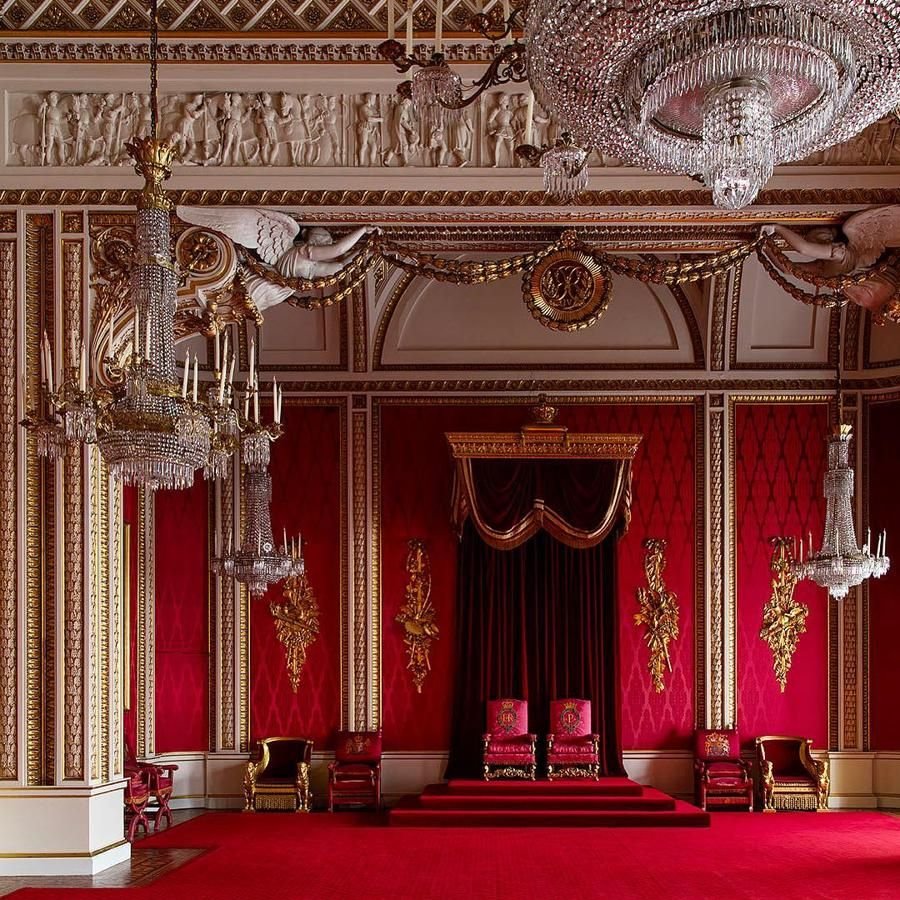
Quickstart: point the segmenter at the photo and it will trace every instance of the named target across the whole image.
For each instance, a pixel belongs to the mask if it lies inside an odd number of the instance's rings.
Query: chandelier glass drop
[[[189,359],[186,363],[180,388],[176,374],[175,345],[176,292],[179,276],[171,251],[170,219],[172,204],[162,185],[170,176],[175,150],[170,143],[159,138],[158,92],[157,87],[158,49],[157,2],[151,2],[150,64],[151,136],[138,138],[126,145],[145,184],[137,202],[136,239],[130,286],[133,321],[131,347],[119,379],[110,383],[105,374],[118,365],[114,340],[114,318],[108,320],[108,356],[96,359],[98,371],[89,371],[87,341],[71,335],[70,365],[54,386],[53,350],[47,334],[42,340],[42,383],[38,405],[22,423],[35,434],[38,454],[53,458],[60,456],[67,442],[96,443],[113,477],[126,484],[175,489],[191,487],[198,468],[208,477],[221,477],[236,446],[241,423],[232,407],[233,359],[228,377],[227,340],[224,360],[220,366],[217,333],[216,384],[205,399],[199,396],[197,360],[193,369],[193,391],[189,392]]]
[[[621,160],[623,165],[700,178],[712,191],[716,206],[734,209],[751,204],[776,167],[850,139],[900,103],[900,0],[651,0],[522,0],[499,25],[494,14],[475,16],[471,26],[496,43],[495,57],[467,96],[437,98],[443,106],[466,106],[487,89],[509,83],[528,82],[538,103],[578,147]],[[389,39],[379,49],[400,71],[427,65]],[[544,165],[544,147],[530,155],[536,164]],[[505,39],[521,25],[523,39]]]
[[[241,438],[241,457],[245,470],[244,496],[246,507],[246,521],[244,535],[237,548],[233,548],[230,541],[224,555],[214,560],[212,566],[214,572],[246,584],[252,597],[262,596],[270,585],[289,577],[303,575],[305,568],[300,535],[289,541],[285,531],[281,547],[276,548],[271,524],[270,507],[273,481],[268,470],[271,444],[281,435],[281,394],[277,387],[273,387],[274,422],[268,426],[259,424],[259,386],[253,370],[253,359],[251,350],[251,372],[245,408],[248,418],[251,396],[254,408],[254,423],[247,428]]]

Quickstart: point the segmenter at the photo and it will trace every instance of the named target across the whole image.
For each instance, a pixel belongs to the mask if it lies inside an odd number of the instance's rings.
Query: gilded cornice
[[[574,433],[536,430],[511,433],[450,433],[446,436],[453,458],[514,458],[605,459],[632,460],[636,453],[643,435],[631,434],[604,434]]]
[[[836,209],[815,209],[821,207],[900,204],[900,188],[799,189],[772,189],[761,192],[754,207],[729,214],[712,206],[710,192],[699,189],[588,191],[580,195],[565,210],[567,224],[573,220],[568,211],[591,210],[596,207],[664,207],[649,213],[645,221],[666,223],[693,221],[678,213],[678,207],[703,208],[702,217],[693,219],[708,224],[769,222],[772,214],[759,207],[786,207],[807,206],[813,209],[783,213],[786,218],[811,222],[840,221],[846,214]],[[451,208],[516,208],[529,207],[560,210],[558,204],[541,190],[336,190],[296,190],[170,189],[168,193],[174,204],[209,206],[366,207],[441,208],[440,212],[430,211],[431,219],[440,222]],[[0,206],[115,206],[134,208],[141,192],[135,189],[61,189],[0,189]]]

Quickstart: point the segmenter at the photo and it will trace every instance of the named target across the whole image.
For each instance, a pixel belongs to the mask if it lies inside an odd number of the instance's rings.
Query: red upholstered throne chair
[[[382,735],[380,731],[371,732],[359,731],[342,731],[338,733],[334,761],[328,766],[328,810],[333,813],[335,804],[373,806],[377,812],[381,807],[381,775]]]
[[[528,718],[527,701],[507,699],[487,701],[487,729],[483,737],[483,771],[485,781],[497,778],[519,777],[534,780],[536,775],[536,735],[528,732]]]
[[[154,820],[154,830],[158,830],[160,822],[165,819],[167,825],[171,825],[172,819],[170,804],[174,783],[174,773],[179,768],[175,764],[159,764],[138,760],[129,742],[125,740],[125,752],[124,773],[127,779],[137,775],[146,785],[148,792],[148,800],[154,800],[158,806]],[[128,804],[126,799],[126,809]]]
[[[696,803],[702,810],[724,808],[745,808],[752,813],[754,804],[754,786],[749,763],[741,759],[739,735],[737,729],[701,729],[696,732],[695,748]]]
[[[829,759],[815,760],[811,754],[811,740],[799,737],[783,736],[763,736],[756,739],[757,754],[761,775],[764,812],[782,810],[821,811],[827,810],[830,788]]]
[[[573,699],[553,700],[550,705],[550,732],[547,736],[547,775],[550,780],[561,777],[580,777],[599,778],[599,735],[591,732],[591,703],[587,700]]]

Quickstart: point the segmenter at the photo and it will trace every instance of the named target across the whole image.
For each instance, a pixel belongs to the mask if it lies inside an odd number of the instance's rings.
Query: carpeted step
[[[566,810],[540,809],[442,809],[424,808],[418,802],[418,797],[411,797],[400,801],[389,813],[389,825],[397,827],[452,827],[456,826],[519,827],[709,827],[710,815],[682,801],[676,801],[674,810],[592,810],[572,809]]]
[[[537,810],[672,810],[676,807],[674,798],[652,789],[645,789],[642,795],[566,794],[559,795],[508,793],[502,796],[497,794],[469,794],[445,792],[425,792],[419,798],[419,805],[425,809],[458,810],[472,809],[485,810],[524,809]]]
[[[585,795],[617,795],[640,796],[644,790],[641,785],[627,778],[605,777],[597,780],[585,779],[535,780],[496,780],[488,781],[473,779],[453,779],[445,784],[426,786],[425,792],[441,792],[482,795],[486,794],[503,795],[514,794],[559,796],[568,794]]]

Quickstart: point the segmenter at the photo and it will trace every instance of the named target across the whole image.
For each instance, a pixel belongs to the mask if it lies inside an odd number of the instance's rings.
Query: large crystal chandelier
[[[586,154],[589,149],[645,169],[699,177],[712,191],[716,206],[735,209],[751,203],[779,164],[797,160],[852,137],[900,103],[900,0],[642,0],[526,0],[498,21],[497,6],[473,19],[472,26],[499,46],[486,72],[464,97],[456,86],[435,101],[451,109],[470,104],[489,87],[528,81],[538,103]],[[438,78],[438,68],[447,66],[439,52],[421,62],[391,39],[379,49],[401,72],[417,66],[430,71],[432,87],[450,83],[445,72]],[[551,146],[527,148],[521,155],[540,165],[560,163]],[[522,27],[523,39],[509,39],[514,27]]]
[[[268,426],[259,424],[259,387],[253,371],[253,361],[251,353],[251,374],[245,410],[249,419],[249,404],[252,396],[254,411],[254,421],[241,437],[241,457],[245,470],[244,496],[246,507],[246,521],[244,535],[235,549],[230,542],[224,554],[212,562],[213,571],[220,575],[232,578],[247,585],[251,596],[261,596],[271,584],[293,576],[302,575],[305,569],[300,535],[289,541],[285,531],[281,548],[276,548],[271,524],[270,509],[272,481],[268,468],[270,460],[270,445],[281,435],[281,396],[278,387],[273,388],[274,422]]]
[[[39,402],[22,423],[36,435],[36,451],[44,457],[59,457],[68,442],[97,443],[112,476],[125,483],[151,488],[187,488],[193,484],[195,472],[202,468],[207,477],[220,477],[236,444],[241,424],[233,408],[233,362],[229,367],[226,341],[225,360],[216,359],[216,382],[206,398],[199,395],[196,358],[193,370],[193,388],[189,391],[189,364],[187,360],[180,387],[176,375],[174,319],[179,276],[171,254],[170,216],[172,205],[162,185],[170,176],[175,151],[170,142],[160,139],[157,84],[158,46],[157,1],[151,3],[150,69],[151,137],[137,138],[127,146],[145,183],[137,202],[136,243],[129,294],[133,308],[133,338],[120,381],[105,386],[103,373],[89,370],[85,339],[77,351],[78,335],[71,335],[70,366],[55,382],[52,346],[47,334],[42,341],[42,383]],[[97,368],[109,369],[116,363],[113,319],[109,319],[108,357],[97,360]]]
[[[832,435],[828,437],[827,470],[824,479],[824,495],[826,502],[826,517],[821,548],[814,552],[811,533],[805,549],[801,538],[798,560],[793,567],[797,579],[808,579],[827,589],[831,597],[839,601],[848,595],[849,590],[871,577],[880,578],[890,569],[890,560],[886,553],[886,532],[882,531],[873,554],[871,543],[871,529],[868,529],[866,542],[861,549],[857,543],[853,512],[854,470],[849,463],[849,448],[852,432],[851,426],[842,423],[843,413],[840,361],[843,357],[843,341],[840,339],[836,375],[837,425]]]

